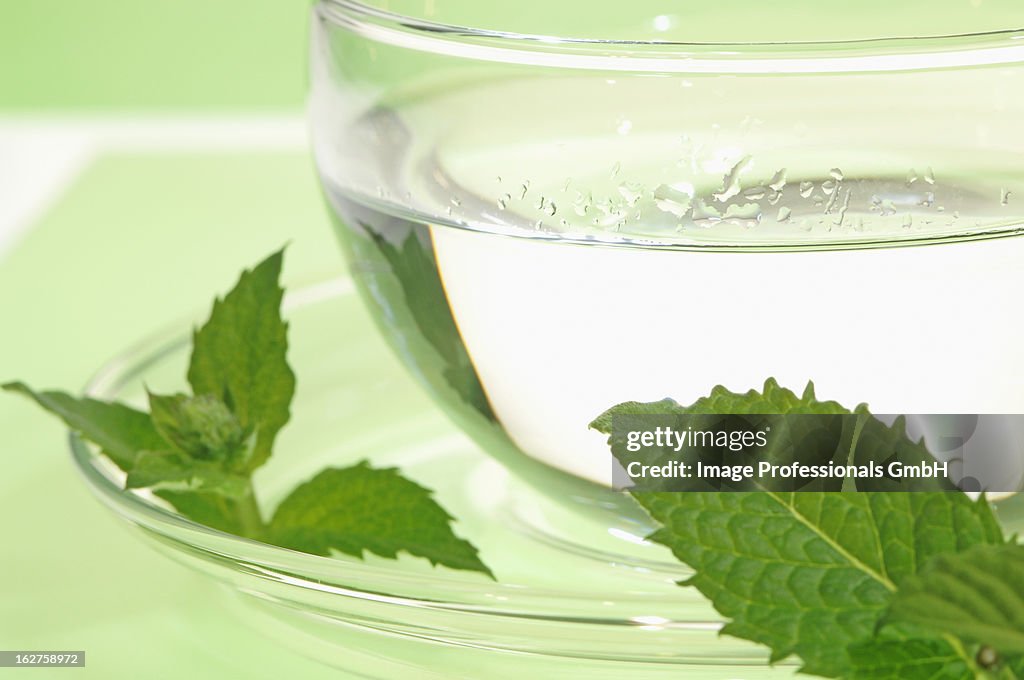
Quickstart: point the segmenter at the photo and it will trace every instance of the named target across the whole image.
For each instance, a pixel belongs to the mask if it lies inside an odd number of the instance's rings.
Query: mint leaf
[[[245,475],[235,474],[225,470],[223,466],[217,463],[193,459],[178,452],[165,452],[141,451],[126,478],[126,488],[158,488],[171,486],[180,491],[199,490],[235,498],[242,498],[251,492],[249,477]]]
[[[937,557],[918,574],[904,581],[893,598],[886,621],[911,623],[936,633],[951,634],[962,640],[991,647],[1005,657],[1024,653],[1024,546],[1013,544],[998,545],[979,545],[958,554],[945,554]]]
[[[357,259],[373,262],[373,266],[367,267],[356,280],[366,286],[375,303],[387,308],[387,315],[377,320],[397,351],[404,355],[411,355],[411,363],[416,366],[428,366],[434,370],[419,371],[421,377],[435,390],[451,391],[473,411],[493,422],[495,417],[462,340],[447,299],[429,239],[424,240],[413,231],[396,224],[376,229],[364,220],[357,221],[369,238],[343,238],[344,245],[358,251]],[[421,337],[425,342],[416,342]]]
[[[813,383],[808,383],[801,397],[790,390],[779,385],[775,379],[768,378],[761,392],[752,389],[745,393],[734,393],[720,385],[713,388],[709,396],[700,398],[689,406],[682,406],[670,398],[655,402],[626,402],[608,409],[593,421],[590,427],[604,433],[612,432],[612,418],[617,415],[656,414],[679,412],[689,414],[820,414],[850,414],[849,410],[834,401],[819,401],[815,395]]]
[[[180,394],[169,396],[149,395],[151,418],[156,429],[178,452],[201,461],[219,461],[228,469],[241,470],[245,468],[252,450],[249,433],[244,430],[236,417],[223,402],[211,395],[192,397]]]
[[[193,349],[187,377],[196,395],[210,395],[222,401],[235,415],[243,430],[255,432],[255,443],[245,469],[251,471],[265,462],[270,455],[275,437],[290,418],[289,406],[295,389],[295,378],[287,362],[287,324],[282,321],[280,311],[283,291],[278,282],[284,253],[278,251],[251,270],[243,272],[235,288],[222,299],[215,301],[210,318],[193,336]]]
[[[937,637],[910,638],[897,637],[885,639],[871,639],[850,646],[851,670],[842,676],[848,680],[972,680],[976,675],[971,664],[947,641]]]
[[[365,551],[394,559],[401,550],[454,569],[478,571],[493,577],[470,543],[457,537],[450,528],[451,516],[433,499],[430,491],[403,476],[394,468],[372,468],[365,461],[350,467],[326,469],[295,489],[278,507],[267,529],[270,542],[292,549],[327,556],[332,549],[361,558]]]
[[[821,402],[815,397],[813,385],[809,383],[800,397],[770,378],[760,393],[753,390],[743,394],[733,393],[721,386],[715,387],[709,396],[699,399],[690,406],[683,406],[670,399],[650,403],[628,402],[612,407],[595,419],[589,427],[609,435],[609,445],[614,456],[624,466],[634,461],[658,467],[674,460],[692,466],[697,462],[720,465],[745,465],[750,463],[750,453],[744,450],[709,450],[700,442],[683,446],[645,447],[639,452],[630,452],[626,435],[629,430],[646,428],[654,424],[671,426],[677,430],[718,431],[732,429],[736,415],[745,416],[741,429],[771,430],[766,445],[758,450],[758,460],[785,466],[792,462],[820,465],[832,460],[845,464],[851,447],[853,428],[847,428],[844,419],[830,416],[851,414],[836,402]],[[814,480],[800,480],[788,478],[727,480],[719,485],[694,476],[689,479],[664,478],[647,483],[643,491],[671,490],[708,491],[723,488],[734,490],[841,490],[843,478],[821,478]],[[780,415],[798,414],[825,417],[785,418]]]
[[[722,632],[769,646],[773,662],[797,654],[804,662],[803,672],[835,678],[852,670],[851,645],[871,640],[893,593],[929,559],[939,554],[959,552],[978,544],[1001,544],[1001,531],[985,499],[975,502],[956,492],[883,493],[868,491],[857,493],[746,491],[738,492],[635,492],[631,494],[661,526],[649,539],[669,547],[675,556],[696,571],[683,585],[694,585],[729,620]],[[671,413],[722,414],[857,413],[861,432],[844,432],[843,441],[862,455],[881,460],[896,451],[911,456],[928,451],[907,439],[900,421],[891,428],[870,416],[863,405],[853,412],[834,402],[818,402],[810,384],[801,397],[770,379],[761,392],[733,393],[720,386],[687,408],[669,400],[647,404],[630,401],[607,410],[591,426],[612,435],[612,420],[616,415]],[[613,435],[611,452],[622,459]]]
[[[866,406],[860,405],[857,412],[868,417],[860,421],[862,426],[851,463],[861,466],[872,461],[883,461],[883,465],[887,465],[889,461],[897,461],[906,465],[917,465],[921,463],[929,463],[935,460],[922,441],[912,441],[906,433],[905,416],[899,416],[890,427],[869,414]],[[952,491],[956,487],[946,478],[926,478],[894,479],[886,477],[863,477],[855,480],[855,487],[861,491]]]
[[[759,451],[758,459],[780,465],[796,462],[811,465],[824,465],[831,459],[837,464],[865,465],[898,461],[908,465],[935,461],[921,441],[915,442],[906,435],[904,418],[900,417],[890,426],[872,416],[864,404],[851,411],[834,401],[818,401],[812,383],[808,383],[801,397],[769,377],[761,392],[734,393],[722,386],[716,386],[709,395],[686,407],[670,399],[647,403],[627,402],[611,407],[593,421],[590,427],[608,435],[611,452],[623,466],[634,460],[649,465],[661,465],[670,461],[692,463],[698,460],[714,464],[746,464],[750,462],[747,452],[726,452],[727,459],[708,458],[708,453],[701,445],[681,449],[646,447],[639,453],[628,451],[624,433],[612,427],[616,418],[664,415],[686,417],[685,424],[698,429],[717,429],[732,415],[762,415],[761,424],[771,426],[772,432],[766,447]],[[954,489],[946,478],[917,478],[859,477],[846,480],[850,488],[862,491],[933,491]],[[777,490],[834,491],[845,490],[843,479],[825,478],[806,480],[775,478],[725,484],[725,488]],[[661,484],[651,483],[646,490],[681,489],[706,490],[710,487],[706,480],[694,478],[689,480],[664,479]],[[816,416],[850,416],[845,418],[788,418],[793,415]]]
[[[633,495],[661,526],[649,539],[669,547],[675,556],[697,572],[682,584],[696,586],[729,621],[722,632],[770,646],[773,661],[795,654],[804,661],[803,671],[834,678],[850,668],[847,646],[870,637],[886,609],[891,593],[926,560],[941,553],[961,551],[976,544],[1001,542],[1000,530],[986,502],[973,502],[960,493],[778,493],[769,492],[697,493],[638,493]]]
[[[32,399],[44,409],[60,418],[71,429],[79,433],[84,438],[94,443],[121,469],[127,471],[133,467],[138,451],[146,449],[162,449],[167,445],[153,426],[147,414],[118,403],[108,403],[89,398],[76,398],[59,391],[35,392],[21,382],[13,382],[1,386],[4,390],[24,395]]]

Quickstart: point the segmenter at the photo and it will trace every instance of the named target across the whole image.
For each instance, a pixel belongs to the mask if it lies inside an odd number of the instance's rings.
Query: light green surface
[[[199,0],[79,0],[63,3],[0,1],[0,110],[74,109],[77,113],[108,110],[215,110],[244,108],[248,110],[299,110],[304,99],[306,39],[309,3],[302,0],[254,0],[242,3]]]
[[[208,304],[214,293],[229,288],[240,270],[290,239],[285,283],[336,274],[343,266],[324,217],[308,158],[299,153],[104,158],[88,171],[59,204],[0,264],[0,304],[4,330],[0,337],[0,379],[21,378],[39,386],[78,389],[95,368],[128,343]],[[340,674],[270,643],[226,608],[229,602],[208,580],[154,552],[91,496],[71,466],[63,427],[24,400],[0,394],[0,438],[6,461],[0,480],[0,577],[4,585],[0,605],[0,649],[85,649],[88,661],[85,670],[0,669],[0,677],[181,678],[337,678]]]

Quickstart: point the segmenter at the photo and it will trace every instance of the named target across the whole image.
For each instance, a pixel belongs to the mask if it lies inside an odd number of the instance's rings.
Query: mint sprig
[[[287,361],[287,325],[280,316],[283,292],[279,280],[284,254],[279,251],[242,275],[233,290],[215,302],[209,320],[193,333],[193,347],[187,375],[193,394],[149,395],[149,414],[121,404],[71,396],[61,392],[35,392],[22,383],[7,383],[3,389],[26,395],[97,446],[126,474],[126,488],[149,488],[185,516],[217,529],[321,556],[336,551],[361,557],[366,551],[394,559],[402,551],[451,568],[477,571],[493,577],[470,543],[456,536],[450,526],[452,519],[427,490],[391,468],[376,469],[363,462],[347,468],[328,468],[294,490],[280,505],[269,522],[265,521],[252,482],[252,473],[271,456],[276,435],[289,420],[296,379]]]
[[[728,621],[721,632],[769,646],[772,663],[793,655],[803,660],[802,672],[828,677],[861,678],[976,678],[990,672],[977,654],[995,638],[976,628],[970,632],[937,615],[938,591],[931,602],[922,593],[925,583],[917,576],[932,559],[949,570],[979,551],[1004,549],[1003,534],[985,498],[974,501],[957,491],[886,492],[891,486],[857,479],[859,493],[837,491],[790,493],[773,490],[725,492],[635,492],[631,494],[660,526],[648,539],[666,546],[695,573],[680,585],[696,587]],[[769,379],[762,390],[737,394],[720,387],[688,407],[669,400],[650,403],[626,402],[607,410],[591,426],[608,435],[611,451],[621,461],[637,458],[626,451],[612,427],[614,416],[644,414],[857,414],[858,432],[846,433],[835,455],[847,454],[851,461],[895,459],[909,463],[932,458],[922,442],[908,439],[901,419],[889,427],[869,415],[866,405],[849,410],[834,402],[818,401],[809,385],[801,397]],[[799,459],[812,451],[771,451],[772,455]],[[1016,677],[1008,661],[999,677]],[[985,605],[978,603],[973,613],[980,616]],[[1024,600],[1014,614],[1024,617]],[[936,625],[921,628],[928,618]]]

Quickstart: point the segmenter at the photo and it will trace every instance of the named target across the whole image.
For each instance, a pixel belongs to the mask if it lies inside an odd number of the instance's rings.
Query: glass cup
[[[866,1],[827,9],[816,2],[724,2],[667,10],[664,3],[519,2],[510,5],[444,0],[358,2],[322,0],[313,11],[310,113],[316,163],[338,235],[362,293],[391,346],[458,424],[515,471],[559,496],[619,510],[615,494],[605,493],[613,468],[605,437],[587,427],[601,412],[623,401],[696,400],[718,384],[741,393],[772,379],[798,392],[811,380],[820,398],[891,414],[1024,414],[1024,327],[1017,309],[1024,276],[1024,41],[1019,0],[951,3]],[[923,415],[911,425],[932,442],[946,422]],[[1002,456],[1009,476],[1020,479],[1022,456]],[[985,435],[1018,447],[1021,435],[1010,430]]]

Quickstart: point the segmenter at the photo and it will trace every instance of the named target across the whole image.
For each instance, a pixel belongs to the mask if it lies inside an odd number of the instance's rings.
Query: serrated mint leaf
[[[223,464],[225,469],[240,470],[244,468],[251,452],[250,434],[244,430],[236,417],[222,401],[212,395],[203,395],[196,397],[179,394],[167,396],[149,394],[151,417],[158,432],[181,453],[188,457],[206,461],[217,461]]]
[[[360,259],[375,263],[358,282],[371,288],[371,294],[390,310],[383,329],[400,353],[413,353],[417,358],[411,363],[436,367],[437,375],[432,371],[421,372],[420,376],[435,389],[451,390],[469,407],[489,420],[496,420],[463,342],[450,309],[429,240],[423,241],[414,231],[406,231],[401,237],[391,228],[386,235],[362,220],[358,223],[366,232],[370,239],[345,239],[345,244],[358,250]],[[408,341],[409,337],[425,339],[423,346]],[[395,333],[395,328],[410,327]]]
[[[14,382],[2,386],[4,390],[24,395],[32,399],[41,407],[60,418],[68,427],[95,444],[121,469],[127,471],[134,465],[137,454],[140,450],[164,448],[166,444],[153,426],[148,415],[142,412],[118,403],[108,403],[89,398],[76,398],[59,391],[35,392],[22,383]]]
[[[760,392],[734,393],[722,386],[715,387],[710,394],[685,407],[670,399],[649,403],[627,402],[611,407],[593,421],[590,427],[608,435],[611,453],[624,466],[633,461],[646,465],[658,466],[675,461],[692,465],[698,461],[718,465],[739,465],[752,463],[749,451],[711,450],[703,445],[665,448],[645,447],[639,452],[628,451],[624,428],[614,428],[615,419],[639,425],[663,416],[674,417],[679,421],[675,429],[716,430],[729,429],[730,416],[744,416],[744,429],[772,431],[765,446],[758,449],[756,461],[782,466],[795,463],[817,467],[828,464],[864,466],[881,463],[883,470],[894,460],[910,466],[935,461],[922,442],[915,442],[906,435],[904,418],[900,417],[890,426],[872,416],[863,404],[851,411],[834,401],[819,401],[810,382],[800,396],[769,378]],[[693,475],[690,479],[664,478],[646,484],[645,491],[672,490],[696,491],[723,488],[736,490],[813,491],[846,491],[843,478],[825,477],[806,479],[778,477],[727,481],[719,487]],[[899,478],[863,476],[845,480],[849,488],[861,491],[937,491],[955,488],[946,478],[909,477]]]
[[[624,467],[633,462],[654,466],[678,462],[694,467],[697,462],[725,466],[740,466],[752,463],[751,454],[748,450],[705,446],[703,439],[691,444],[643,447],[639,452],[629,450],[628,431],[649,429],[652,425],[666,426],[678,431],[726,432],[731,430],[771,432],[764,445],[757,450],[757,460],[783,466],[796,462],[809,465],[825,465],[831,460],[843,465],[849,456],[853,431],[840,416],[849,415],[848,411],[835,402],[821,402],[815,397],[813,385],[809,383],[800,397],[769,378],[761,392],[734,393],[721,386],[715,387],[709,396],[699,399],[688,407],[669,399],[648,403],[628,402],[612,407],[592,421],[590,427],[609,435],[609,445],[614,456]],[[711,480],[693,476],[687,479],[662,478],[645,483],[642,491],[705,491],[727,489],[735,491],[765,489],[784,491],[800,489],[806,491],[841,490],[843,478],[821,478],[810,480],[792,478]]]
[[[433,498],[429,490],[404,477],[395,468],[373,468],[363,462],[350,467],[326,469],[295,489],[278,507],[269,525],[268,534],[270,542],[292,549],[326,556],[333,550],[360,557],[367,551],[385,557],[394,558],[402,551],[454,569],[478,571],[493,577],[479,557],[475,546],[455,535],[450,526],[452,518]]]
[[[234,498],[240,498],[250,493],[251,489],[248,475],[234,474],[224,469],[222,465],[212,462],[193,459],[177,451],[164,452],[150,451],[142,451],[138,456],[126,479],[126,488],[157,488],[171,486],[183,490],[199,490]]]
[[[709,396],[700,398],[689,406],[684,406],[669,398],[654,402],[627,402],[611,407],[595,419],[589,427],[608,434],[612,429],[612,418],[616,415],[654,414],[680,412],[691,414],[816,414],[821,415],[832,414],[843,415],[851,412],[834,401],[819,401],[815,395],[813,384],[809,382],[801,396],[786,388],[780,386],[776,380],[769,378],[760,392],[752,389],[745,393],[734,393],[720,385],[713,388]]]
[[[804,661],[804,672],[836,678],[852,667],[847,647],[872,636],[893,592],[927,560],[939,554],[958,552],[979,544],[996,544],[1002,541],[999,527],[986,501],[973,502],[961,493],[782,493],[766,492],[694,493],[638,493],[632,494],[661,526],[649,539],[666,546],[696,573],[683,584],[697,587],[729,621],[722,632],[769,646],[775,661],[795,654]]]
[[[906,421],[904,416],[899,416],[890,427],[874,417],[867,417],[861,421],[862,427],[858,432],[857,442],[851,462],[855,465],[863,465],[872,462],[879,462],[886,466],[892,461],[897,461],[905,465],[917,465],[936,460],[927,449],[923,440],[914,441],[906,433]],[[861,491],[952,491],[956,487],[945,477],[927,478],[894,479],[886,477],[865,477],[854,480],[856,488]],[[861,414],[870,416],[866,406],[861,405],[857,410]]]
[[[885,638],[871,639],[850,645],[851,669],[842,676],[847,680],[972,680],[977,677],[968,660],[946,640],[936,637],[918,638]]]
[[[960,553],[939,555],[919,573],[903,581],[893,599],[886,621],[900,623],[911,623],[939,634],[950,634],[964,641],[991,647],[1004,657],[1024,654],[1024,546],[1013,544],[979,545]]]
[[[277,252],[251,270],[243,272],[235,288],[222,299],[215,301],[210,318],[194,335],[188,379],[196,396],[211,395],[226,404],[236,416],[242,428],[255,433],[256,439],[246,469],[254,470],[270,456],[275,436],[290,418],[289,406],[295,389],[295,378],[286,360],[287,342],[287,327],[280,314],[283,291],[278,282],[282,263],[282,252]]]

